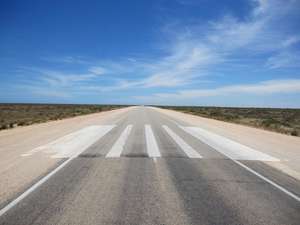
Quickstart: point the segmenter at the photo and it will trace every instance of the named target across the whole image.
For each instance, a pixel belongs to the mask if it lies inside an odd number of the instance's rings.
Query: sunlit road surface
[[[89,125],[25,152],[20,157],[27,159],[43,155],[59,162],[50,171],[37,179],[4,204],[0,212],[0,224],[47,224],[51,225],[56,224],[162,224],[250,224],[300,224],[300,181],[269,166],[266,162],[281,162],[281,158],[250,147],[181,120],[176,120],[150,107],[135,107],[115,119],[102,124]]]

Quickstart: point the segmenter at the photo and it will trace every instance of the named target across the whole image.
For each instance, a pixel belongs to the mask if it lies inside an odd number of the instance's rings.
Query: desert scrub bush
[[[300,109],[290,109],[268,108],[250,108],[210,107],[197,107],[189,106],[185,107],[173,106],[160,106],[163,108],[176,110],[196,115],[220,120],[225,121],[232,122],[264,129],[287,134],[300,136]]]
[[[19,123],[18,121],[18,126],[22,126],[26,125],[25,121],[20,121]]]
[[[299,132],[297,130],[293,130],[290,134],[293,136],[299,136]]]
[[[0,130],[7,129],[6,125],[7,126],[6,124],[2,124],[0,127]]]
[[[279,125],[279,121],[276,120],[272,118],[269,118],[262,120],[261,125],[262,123],[262,126],[266,127],[270,127],[275,125]]]
[[[83,115],[117,108],[126,107],[123,105],[117,105],[113,106],[109,105],[73,105],[51,104],[0,104],[0,129],[7,129],[16,126],[16,125],[21,126],[29,125],[34,123],[38,123],[45,122],[51,120],[55,120],[62,119],[79,115]]]

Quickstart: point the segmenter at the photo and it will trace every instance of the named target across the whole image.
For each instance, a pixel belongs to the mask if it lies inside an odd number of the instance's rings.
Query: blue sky
[[[223,106],[294,107],[300,108],[300,0],[171,0],[87,1],[59,0],[43,1],[1,0],[0,8],[0,102],[69,103],[132,104],[204,105]]]

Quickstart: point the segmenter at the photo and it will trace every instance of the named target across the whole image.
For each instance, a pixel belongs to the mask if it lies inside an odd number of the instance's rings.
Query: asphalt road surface
[[[152,108],[144,107],[137,107],[122,116],[115,123],[87,127],[27,153],[24,157],[45,152],[53,157],[61,158],[60,165],[54,170],[1,210],[0,215],[0,224],[48,225],[61,224],[126,224],[130,225],[141,224],[174,224],[276,224],[281,225],[300,224],[300,185],[298,181],[266,165],[264,161],[279,160],[274,157],[231,141],[180,121],[176,121]]]

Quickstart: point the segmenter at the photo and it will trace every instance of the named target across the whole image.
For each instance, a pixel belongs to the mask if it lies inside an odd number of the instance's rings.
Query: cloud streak
[[[252,11],[247,19],[242,21],[230,15],[224,15],[221,20],[214,21],[210,21],[206,26],[205,32],[199,28],[204,26],[201,24],[188,27],[182,32],[180,28],[171,26],[167,32],[172,38],[166,50],[166,56],[160,58],[151,62],[142,63],[138,60],[134,60],[135,68],[134,73],[139,73],[142,78],[133,81],[124,79],[120,81],[105,90],[121,90],[140,87],[145,88],[163,87],[167,88],[176,87],[187,86],[209,74],[212,67],[217,66],[225,67],[234,58],[250,59],[253,54],[257,55],[274,54],[261,63],[268,68],[277,69],[284,67],[294,67],[295,64],[299,64],[297,54],[289,49],[292,45],[299,43],[299,36],[295,35],[285,35],[277,26],[280,20],[293,10],[296,4],[295,1],[263,0],[251,0],[256,6]],[[127,68],[126,64],[122,66]]]
[[[31,82],[26,82],[25,86],[34,93],[39,93],[44,95],[68,97],[78,93],[87,95],[131,91],[136,90],[149,93],[135,98],[146,101],[165,101],[172,99],[184,100],[204,97],[221,96],[237,94],[263,95],[299,93],[300,81],[296,79],[283,79],[273,80],[262,75],[258,80],[268,80],[247,85],[247,80],[251,75],[251,71],[241,71],[243,66],[253,69],[264,69],[272,72],[288,68],[296,68],[300,66],[299,51],[293,49],[300,43],[300,33],[294,32],[288,32],[286,16],[290,16],[298,10],[300,4],[293,0],[248,0],[254,5],[249,14],[243,19],[227,14],[214,20],[189,24],[179,22],[174,25],[165,25],[161,31],[163,36],[169,41],[160,43],[160,54],[144,55],[144,58],[134,57],[126,57],[112,60],[96,59],[87,61],[80,57],[65,57],[47,58],[48,61],[64,64],[81,66],[81,73],[65,71],[42,69],[36,69],[32,71],[39,75]],[[244,83],[235,86],[230,74],[226,68],[236,73],[244,72]],[[215,81],[215,87],[199,89],[194,85],[205,80]],[[232,85],[222,85],[225,79],[220,83],[214,72],[216,70],[226,78],[226,82],[232,80]],[[194,1],[184,0],[182,4],[190,5]]]
[[[218,96],[225,96],[239,94],[262,95],[283,94],[300,93],[300,79],[286,79],[284,80],[270,80],[261,82],[254,84],[246,84],[232,85],[215,88],[207,89],[181,90],[175,93],[168,93],[170,94],[162,93],[158,93],[151,96],[137,96],[136,99],[143,100],[155,102],[173,100],[171,101],[178,100],[183,100],[199,98]]]

